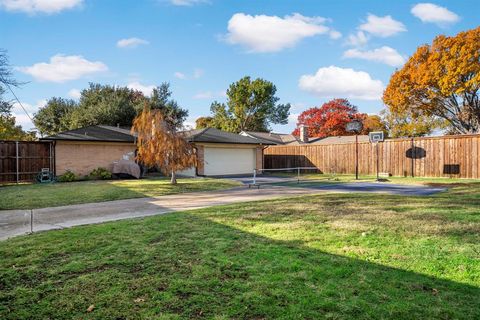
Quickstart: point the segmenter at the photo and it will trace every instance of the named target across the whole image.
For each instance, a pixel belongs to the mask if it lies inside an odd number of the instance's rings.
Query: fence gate
[[[22,141],[0,141],[0,184],[4,183],[21,182],[30,182],[35,181],[36,175],[40,172],[42,168],[49,168],[52,173],[54,170],[54,148],[52,142]]]

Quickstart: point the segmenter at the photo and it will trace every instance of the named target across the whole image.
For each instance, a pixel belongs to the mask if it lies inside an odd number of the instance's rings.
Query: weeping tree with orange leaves
[[[455,36],[449,37],[442,35],[436,37],[431,45],[420,46],[403,67],[393,74],[383,96],[383,100],[391,113],[400,115],[405,114],[411,115],[417,119],[423,117],[440,119],[448,124],[449,131],[453,133],[473,133],[480,132],[480,103],[479,99],[480,79],[480,27],[463,32]]]
[[[165,117],[160,110],[150,109],[146,107],[133,121],[132,132],[137,135],[137,148],[138,146],[137,159],[147,166],[155,166],[159,168],[161,172],[167,176],[171,176],[171,184],[177,184],[176,172],[190,168],[196,165],[196,157],[193,146],[184,139],[180,133],[176,132],[175,128]]]

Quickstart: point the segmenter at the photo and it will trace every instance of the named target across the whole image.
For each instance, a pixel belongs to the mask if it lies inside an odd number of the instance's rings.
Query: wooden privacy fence
[[[0,183],[25,182],[34,181],[37,175],[41,170],[43,168],[49,168],[52,172],[54,169],[54,150],[53,145],[49,142],[17,141],[0,141]]]
[[[396,176],[441,177],[480,178],[480,135],[461,135],[455,136],[430,137],[409,139],[390,139],[379,143],[379,171]],[[355,173],[355,143],[346,143],[344,144],[318,144],[295,146],[272,146],[265,149],[264,154],[264,165],[265,169],[300,167],[316,167],[323,173],[340,173],[351,174]],[[358,144],[359,152],[359,173],[372,175],[376,174],[376,153],[375,146],[367,141]]]

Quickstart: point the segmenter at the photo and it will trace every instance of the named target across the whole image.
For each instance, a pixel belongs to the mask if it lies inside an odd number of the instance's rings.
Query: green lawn
[[[239,183],[229,180],[202,178],[178,178],[178,185],[170,185],[169,179],[158,177],[136,180],[85,181],[66,183],[40,184],[26,184],[18,185],[0,186],[0,210],[11,209],[27,209],[95,202],[144,197],[152,197],[185,192],[207,191],[223,189],[234,187],[239,185]]]
[[[380,194],[326,194],[232,205],[146,218],[79,227],[15,238],[0,243],[0,319],[190,319],[200,318],[227,319],[474,319],[480,319],[480,183],[460,183],[443,193],[430,197],[408,197]],[[86,312],[93,305],[93,311]]]

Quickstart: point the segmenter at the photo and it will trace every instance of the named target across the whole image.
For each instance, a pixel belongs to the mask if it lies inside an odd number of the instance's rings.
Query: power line
[[[27,111],[16,95],[7,81],[2,78],[4,77],[0,77],[0,80],[2,80],[2,83],[7,87],[14,97],[15,99],[21,107],[23,111],[24,111],[27,116],[31,121],[35,129],[35,125],[33,119]]]

